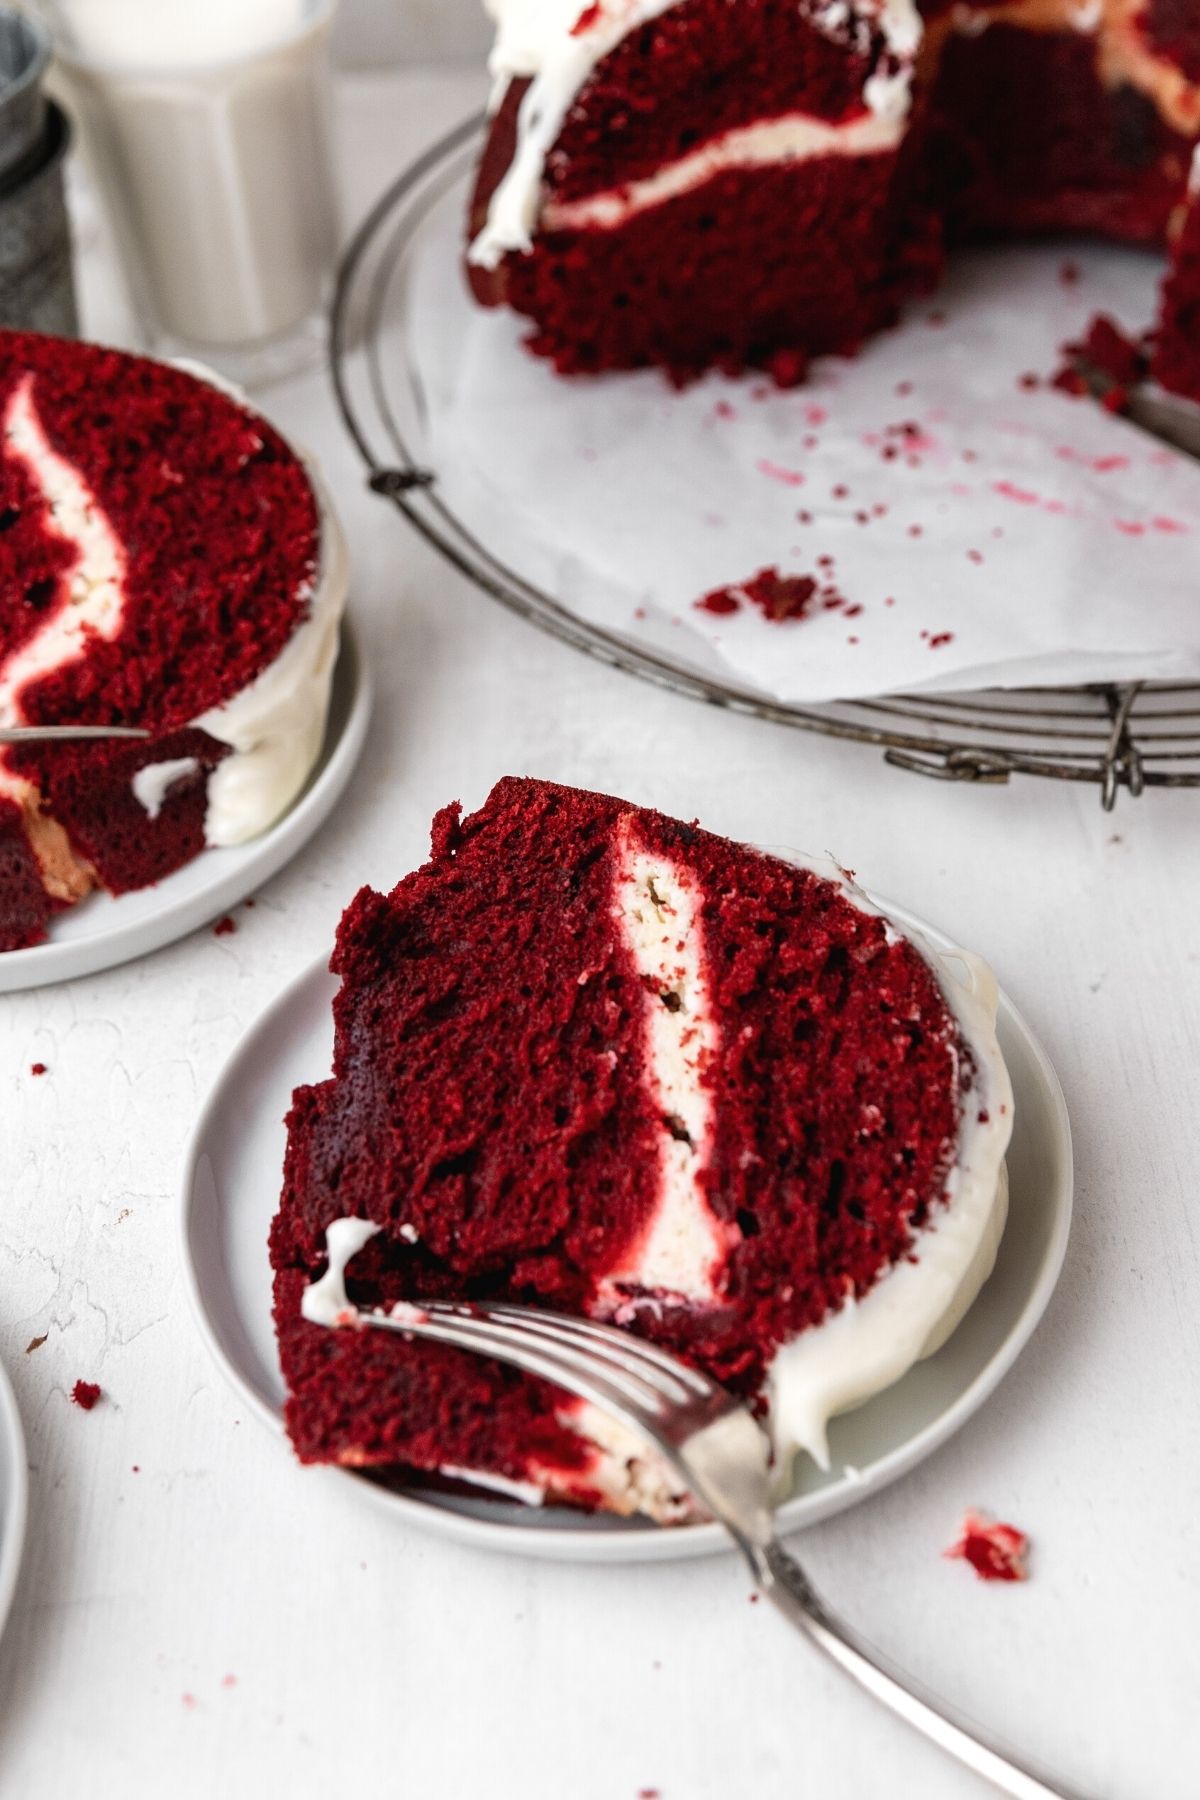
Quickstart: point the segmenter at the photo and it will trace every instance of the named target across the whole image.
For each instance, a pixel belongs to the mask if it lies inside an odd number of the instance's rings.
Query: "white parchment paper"
[[[501,560],[588,620],[769,697],[800,703],[892,692],[1131,678],[1200,678],[1200,466],[1097,407],[1047,387],[1062,345],[1103,309],[1139,328],[1153,318],[1161,258],[1107,247],[1017,246],[956,256],[944,289],[855,359],[822,359],[804,388],[782,393],[760,377],[710,377],[679,393],[656,372],[565,380],[522,347],[527,322],[473,305],[461,275],[461,219],[456,195],[428,220],[407,269],[402,352],[419,372],[427,415],[427,453],[444,501]],[[696,609],[696,600],[766,569],[818,577],[842,599],[799,620],[771,623],[751,606],[725,617]]]

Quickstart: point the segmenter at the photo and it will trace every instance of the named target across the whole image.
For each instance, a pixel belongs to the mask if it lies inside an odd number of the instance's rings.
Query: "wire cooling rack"
[[[788,726],[876,746],[890,765],[941,780],[997,785],[1023,775],[1095,784],[1105,810],[1111,810],[1122,788],[1135,798],[1150,787],[1200,788],[1200,684],[1140,682],[1061,688],[994,689],[955,695],[893,696],[808,707],[779,703],[695,671],[583,619],[498,559],[439,497],[437,473],[421,456],[422,406],[420,375],[386,340],[385,323],[402,302],[405,263],[432,208],[465,173],[477,153],[484,121],[476,115],[435,143],[393,182],[361,225],[342,262],[332,310],[330,349],[332,379],[344,422],[366,465],[369,484],[481,590],[536,626],[612,667],[706,703]]]

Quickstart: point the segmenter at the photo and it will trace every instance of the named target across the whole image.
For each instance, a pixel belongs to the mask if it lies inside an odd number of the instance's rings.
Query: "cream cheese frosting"
[[[530,83],[520,103],[514,157],[490,200],[485,222],[469,249],[469,261],[491,270],[511,251],[529,251],[541,206],[545,160],[560,134],[571,105],[596,67],[628,34],[663,14],[682,0],[601,0],[589,7],[581,0],[484,0],[498,30],[489,65],[493,80],[493,103],[498,105],[511,81],[525,79]],[[913,0],[828,0],[828,4],[803,8],[815,28],[840,41],[853,42],[872,29],[880,29],[897,66],[870,79],[864,91],[864,107],[895,123],[902,121],[909,104],[914,58],[921,39],[921,21]]]
[[[1013,1126],[1012,1086],[996,1035],[998,987],[984,960],[956,946],[942,951],[910,927],[901,932],[841,867],[827,859],[788,856],[789,860],[838,885],[854,906],[884,920],[890,934],[907,939],[929,964],[973,1061],[973,1084],[965,1093],[956,1155],[943,1202],[934,1206],[924,1227],[914,1233],[909,1258],[886,1268],[861,1301],[850,1297],[834,1312],[778,1349],[768,1372],[769,1419],[779,1482],[785,1482],[796,1453],[804,1450],[823,1468],[828,1466],[827,1429],[830,1419],[891,1386],[916,1362],[940,1348],[970,1307],[993,1268],[1006,1221],[1008,1193],[1004,1159]]]

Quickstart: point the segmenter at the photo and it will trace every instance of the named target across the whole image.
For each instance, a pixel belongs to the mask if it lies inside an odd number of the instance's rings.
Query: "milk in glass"
[[[53,0],[61,62],[104,189],[137,304],[156,349],[249,352],[249,367],[230,354],[213,360],[244,378],[254,373],[254,353],[313,328],[324,306],[338,245],[329,117],[329,37],[335,0]]]

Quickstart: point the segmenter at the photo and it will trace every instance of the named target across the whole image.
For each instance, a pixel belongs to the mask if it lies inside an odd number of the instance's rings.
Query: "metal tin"
[[[4,179],[28,158],[36,164],[45,129],[47,104],[42,84],[50,56],[50,40],[38,21],[9,7],[0,7],[0,179]]]
[[[74,285],[71,238],[64,183],[64,161],[71,142],[71,128],[65,113],[50,100],[46,104],[46,132],[33,169],[24,165],[0,185],[0,326],[36,330],[69,337],[78,336],[78,320]]]

